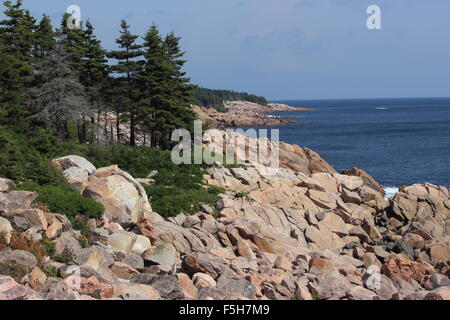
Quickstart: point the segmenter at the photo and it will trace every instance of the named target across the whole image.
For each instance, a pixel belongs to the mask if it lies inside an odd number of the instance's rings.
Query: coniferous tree
[[[144,37],[145,61],[144,71],[138,76],[143,94],[139,104],[138,120],[143,130],[151,135],[151,145],[155,147],[161,147],[162,140],[166,131],[168,122],[172,115],[170,111],[172,105],[171,97],[167,94],[170,88],[168,78],[170,74],[170,67],[167,61],[167,57],[159,31],[157,26],[154,23]]]
[[[3,2],[7,10],[4,11],[5,19],[0,21],[0,54],[2,58],[2,63],[0,67],[0,72],[2,76],[0,84],[3,95],[2,101],[0,105],[1,113],[3,113],[4,120],[19,127],[25,126],[27,115],[27,111],[23,107],[21,102],[25,99],[26,89],[31,85],[33,78],[33,66],[34,58],[32,52],[34,41],[35,20],[31,15],[29,11],[22,8],[22,0],[17,0],[14,4],[10,1]]]
[[[85,33],[83,24],[81,21],[79,28],[71,28],[68,23],[71,16],[69,13],[65,13],[62,20],[60,28],[57,32],[60,38],[61,44],[64,48],[67,54],[67,62],[72,71],[76,74],[77,78],[80,80],[83,69],[84,58],[86,54],[86,48],[84,38]],[[77,123],[77,127],[79,142],[82,144],[86,142],[87,136],[87,114],[82,114],[82,120]]]
[[[68,26],[68,22],[71,15],[67,12],[63,17],[60,29],[56,30],[61,39],[61,43],[65,49],[68,55],[68,61],[69,65],[74,72],[80,77],[83,69],[83,58],[86,54],[86,48],[84,38],[84,27],[82,23],[80,23],[80,28],[71,28]]]
[[[185,53],[181,50],[179,42],[182,38],[175,36],[173,31],[166,36],[164,43],[164,47],[166,51],[168,62],[171,68],[171,72],[169,78],[172,96],[175,100],[175,112],[180,121],[177,125],[181,128],[190,129],[192,128],[195,118],[195,114],[192,110],[193,98],[193,91],[197,86],[190,84],[190,78],[186,77],[186,73],[182,69],[187,61],[182,59]]]
[[[56,43],[56,39],[55,41],[56,34],[53,29],[50,18],[46,15],[44,15],[36,29],[35,36],[35,40],[34,55],[39,59],[41,59],[47,55],[55,49]]]
[[[140,37],[132,34],[129,29],[130,27],[125,20],[121,20],[121,27],[120,36],[116,41],[116,42],[121,50],[112,51],[107,55],[111,58],[117,60],[117,64],[111,66],[111,71],[119,77],[116,82],[117,86],[117,93],[122,99],[119,98],[123,105],[116,104],[117,126],[117,130],[118,138],[120,135],[120,112],[127,111],[130,116],[130,145],[133,146],[136,144],[136,117],[137,109],[136,104],[139,97],[139,91],[136,86],[136,79],[137,75],[142,69],[143,61],[136,59],[143,55],[140,45],[136,44],[136,40]]]
[[[184,54],[181,50],[179,44],[180,39],[171,33],[163,40],[156,25],[152,25],[144,38],[145,58],[146,59],[144,69],[139,78],[144,86],[143,97],[141,101],[140,108],[139,119],[144,129],[151,134],[151,146],[166,149],[171,146],[170,137],[173,130],[181,128],[191,129],[193,126],[193,121],[195,117],[191,107],[193,86],[189,84],[189,78],[186,78],[182,68],[185,62],[182,58]]]

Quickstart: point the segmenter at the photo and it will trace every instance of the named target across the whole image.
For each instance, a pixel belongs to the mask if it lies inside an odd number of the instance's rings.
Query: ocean
[[[307,147],[317,152],[339,171],[354,167],[358,167],[368,172],[387,189],[388,193],[394,193],[399,186],[420,183],[430,183],[450,187],[450,98],[422,98],[420,99],[387,99],[353,100],[275,101],[297,107],[304,107],[318,109],[313,112],[285,113],[275,115],[302,117],[297,124],[280,126],[280,141]]]

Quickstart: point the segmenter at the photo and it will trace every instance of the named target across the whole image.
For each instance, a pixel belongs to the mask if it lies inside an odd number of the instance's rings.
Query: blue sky
[[[82,9],[82,20],[88,19],[94,24],[98,36],[103,42],[104,47],[109,49],[115,47],[114,41],[117,36],[120,19],[125,18],[131,24],[133,33],[143,34],[153,22],[157,23],[163,32],[174,31],[183,38],[182,45],[187,54],[188,63],[186,69],[193,82],[202,86],[252,92],[273,99],[322,99],[345,98],[413,97],[450,96],[450,0],[131,0],[127,1],[119,0],[25,0],[24,4],[37,17],[47,12],[59,25],[60,17],[69,5],[76,4]],[[373,3],[382,8],[382,30],[368,30],[366,26],[366,8]]]

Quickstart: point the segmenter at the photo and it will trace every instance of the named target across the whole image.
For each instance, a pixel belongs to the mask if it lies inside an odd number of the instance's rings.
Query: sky
[[[127,1],[119,0],[24,0],[24,4],[37,18],[47,12],[57,25],[69,5],[78,5],[81,10],[81,18],[93,22],[98,37],[107,49],[114,49],[121,19],[126,19],[131,26],[134,33],[143,35],[152,23],[157,23],[163,33],[173,31],[182,38],[182,45],[188,61],[185,68],[193,83],[206,87],[250,92],[272,99],[330,99],[353,98],[420,97],[450,97],[450,0],[131,0]],[[381,9],[381,30],[368,30],[366,23],[369,16],[366,11],[369,5],[378,5]]]

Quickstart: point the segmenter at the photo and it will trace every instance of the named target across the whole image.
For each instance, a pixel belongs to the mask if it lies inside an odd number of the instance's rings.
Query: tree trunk
[[[118,111],[116,114],[117,119],[116,117],[116,122],[117,144],[120,144],[120,122],[119,120],[120,114]]]
[[[135,132],[135,116],[134,111],[131,112],[130,121],[130,144],[131,146],[135,146],[136,145]]]

